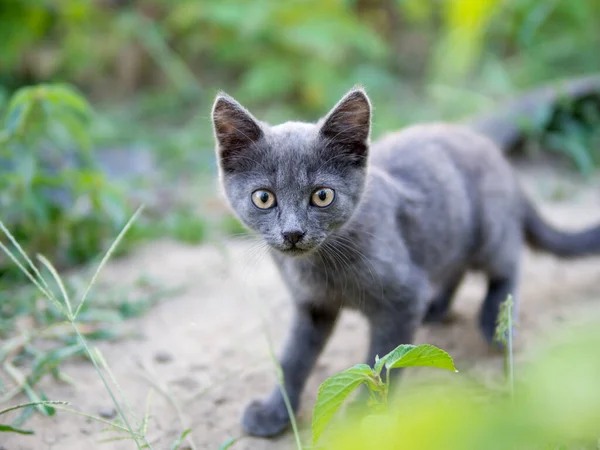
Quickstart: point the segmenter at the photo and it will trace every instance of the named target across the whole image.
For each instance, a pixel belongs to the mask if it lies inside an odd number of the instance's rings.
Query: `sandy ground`
[[[136,414],[142,416],[147,395],[151,389],[148,377],[168,392],[178,405],[179,413],[160,391],[153,394],[148,435],[155,449],[166,450],[184,427],[192,428],[194,447],[182,448],[216,449],[228,439],[242,434],[238,421],[243,405],[253,398],[268,393],[274,381],[273,368],[268,354],[267,331],[277,348],[285,333],[290,309],[287,295],[272,263],[249,243],[232,242],[222,246],[187,246],[171,242],[156,242],[139,249],[128,257],[112,262],[102,276],[105,281],[126,286],[143,273],[169,286],[185,286],[185,290],[160,303],[145,316],[125,325],[141,333],[141,338],[102,344],[100,347]],[[526,252],[522,272],[520,324],[517,347],[519,354],[532,342],[559,325],[600,314],[600,258],[566,262],[548,256]],[[454,320],[451,324],[423,326],[416,341],[440,346],[454,356],[458,367],[471,374],[500,371],[500,358],[488,352],[476,328],[474,318],[484,291],[483,279],[472,275],[462,287],[454,306]],[[548,218],[566,228],[588,225],[600,219],[600,180],[585,183],[576,182],[553,169],[520,167],[522,178]],[[131,442],[98,443],[109,436],[102,425],[85,418],[60,412],[53,418],[34,417],[26,426],[37,431],[34,436],[0,435],[0,450],[54,450],[131,449],[135,447]],[[319,383],[328,376],[359,362],[366,347],[366,324],[357,314],[346,313],[312,376],[306,389],[300,421],[307,424]],[[77,382],[74,386],[46,380],[45,391],[50,399],[69,401],[75,409],[94,414],[111,407],[111,401],[91,366],[82,360],[65,365],[64,371]],[[232,448],[261,450],[290,448],[290,434],[275,440],[243,438]]]

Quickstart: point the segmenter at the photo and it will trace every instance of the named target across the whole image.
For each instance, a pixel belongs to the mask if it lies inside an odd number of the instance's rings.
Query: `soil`
[[[239,423],[240,412],[247,401],[270,392],[275,378],[269,352],[267,335],[277,349],[285,333],[290,311],[288,296],[271,261],[251,243],[234,241],[219,245],[190,246],[168,241],[158,241],[140,248],[128,256],[110,263],[102,275],[104,282],[127,287],[143,274],[169,286],[185,286],[184,290],[161,302],[146,315],[124,324],[139,333],[139,337],[99,345],[101,350],[138,417],[143,416],[147,397],[154,384],[148,436],[155,449],[167,450],[183,428],[191,428],[194,445],[181,448],[216,449],[230,438],[243,435]],[[517,355],[558,326],[600,314],[600,258],[564,262],[551,256],[527,251],[524,256],[520,301],[520,323],[516,347]],[[475,316],[484,292],[484,280],[474,274],[463,284],[454,305],[452,323],[424,326],[419,333],[416,342],[436,344],[453,355],[461,372],[478,376],[500,373],[501,358],[489,352],[476,328]],[[584,182],[576,175],[565,175],[566,171],[538,165],[518,167],[526,187],[549,220],[564,228],[576,228],[600,221],[600,179]],[[115,450],[136,448],[131,441],[98,442],[111,436],[102,425],[87,418],[60,412],[52,418],[35,416],[25,425],[36,432],[35,436],[0,435],[0,450]],[[311,377],[305,392],[300,422],[308,423],[319,383],[328,376],[359,362],[366,348],[366,323],[356,313],[345,312],[333,337]],[[64,370],[75,382],[71,385],[45,379],[45,391],[50,399],[69,401],[72,407],[90,414],[110,416],[114,413],[111,400],[89,362],[77,359],[64,366]],[[294,448],[290,433],[273,441],[244,437],[231,448],[261,450]],[[156,387],[167,392],[177,407]]]

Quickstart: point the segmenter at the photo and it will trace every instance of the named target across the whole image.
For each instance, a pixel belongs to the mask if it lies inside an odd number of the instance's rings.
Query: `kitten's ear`
[[[212,111],[212,118],[215,136],[217,141],[217,151],[221,166],[226,172],[235,171],[235,166],[241,158],[235,158],[241,156],[263,136],[263,131],[257,120],[241,105],[231,97],[225,94],[221,93],[216,98]]]
[[[364,160],[368,152],[371,116],[371,105],[368,97],[365,91],[361,88],[354,88],[346,94],[325,118],[322,126],[320,130],[321,135],[327,143],[342,149],[347,153],[356,157],[360,160]]]

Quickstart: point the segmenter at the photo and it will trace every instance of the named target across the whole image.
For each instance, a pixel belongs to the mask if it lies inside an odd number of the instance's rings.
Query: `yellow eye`
[[[313,193],[311,197],[311,204],[315,206],[323,208],[329,206],[333,201],[335,197],[335,191],[329,188],[320,188]]]
[[[252,201],[257,208],[261,209],[265,209],[263,210],[269,209],[275,206],[276,202],[274,194],[266,190],[257,190],[252,193]]]

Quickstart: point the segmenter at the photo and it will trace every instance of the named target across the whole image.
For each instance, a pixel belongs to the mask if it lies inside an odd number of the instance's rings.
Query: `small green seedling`
[[[320,385],[313,413],[312,430],[312,443],[314,447],[333,416],[350,394],[363,384],[367,386],[371,400],[370,405],[377,412],[386,410],[389,392],[390,370],[398,368],[424,366],[440,368],[457,372],[452,359],[448,353],[432,345],[425,344],[420,346],[408,345],[401,345],[388,354],[381,358],[377,357],[373,368],[366,364],[359,364],[331,377]],[[387,376],[382,377],[382,372],[385,367]]]
[[[514,369],[513,346],[513,297],[509,294],[506,300],[501,304],[497,324],[495,336],[495,340],[503,344],[504,346],[504,365],[505,377],[507,381],[511,396],[514,396]]]

